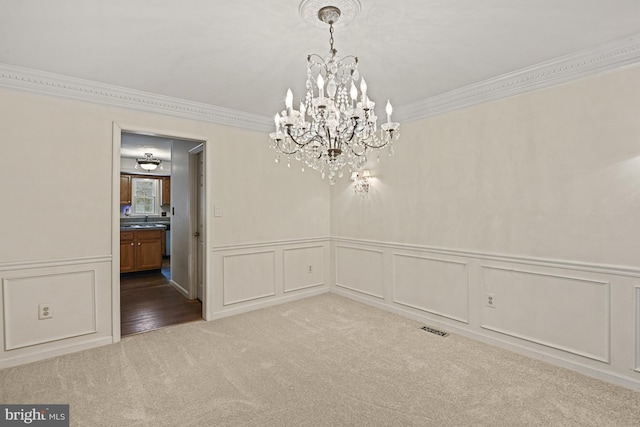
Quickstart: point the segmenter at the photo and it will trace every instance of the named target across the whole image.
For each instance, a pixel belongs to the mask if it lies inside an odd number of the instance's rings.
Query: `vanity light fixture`
[[[151,171],[155,170],[159,165],[162,170],[162,161],[158,159],[153,157],[152,153],[145,153],[143,158],[136,158],[137,163],[135,167],[136,169],[139,167],[147,171]]]

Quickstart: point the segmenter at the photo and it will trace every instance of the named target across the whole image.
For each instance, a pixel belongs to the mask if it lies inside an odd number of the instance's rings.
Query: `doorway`
[[[205,228],[206,220],[205,185],[206,156],[205,139],[177,133],[123,126],[114,123],[113,143],[114,161],[114,189],[119,188],[115,183],[121,176],[121,172],[130,172],[132,166],[131,153],[127,159],[121,151],[130,145],[126,141],[132,135],[145,141],[145,152],[151,152],[155,142],[162,143],[170,142],[171,159],[163,160],[164,174],[170,181],[170,205],[160,207],[156,215],[140,215],[139,208],[135,216],[130,205],[129,216],[124,215],[124,210],[115,201],[121,202],[120,194],[114,194],[114,209],[117,213],[113,221],[113,320],[114,342],[127,335],[148,331],[175,324],[203,319],[206,305],[206,249]],[[139,231],[141,235],[156,224],[166,227],[162,264],[159,269],[148,265],[146,269],[121,273],[121,264],[127,255],[121,252],[121,231]],[[164,181],[160,174],[134,171],[139,173],[149,181],[157,180],[162,190],[156,193],[158,200],[163,199]],[[121,228],[121,222],[133,224],[132,228]],[[196,234],[201,231],[202,237]]]

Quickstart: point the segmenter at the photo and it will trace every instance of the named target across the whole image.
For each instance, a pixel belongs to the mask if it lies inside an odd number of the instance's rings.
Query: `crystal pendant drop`
[[[332,98],[334,98],[337,90],[337,86],[335,81],[333,77],[332,76],[327,85],[327,91],[328,95]]]

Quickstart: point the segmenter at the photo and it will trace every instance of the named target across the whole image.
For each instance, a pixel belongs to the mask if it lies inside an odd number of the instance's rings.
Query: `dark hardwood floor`
[[[127,336],[157,329],[168,326],[202,319],[202,306],[199,300],[188,300],[169,284],[170,272],[169,260],[164,260],[162,269],[148,272],[131,273],[121,274],[120,286],[121,306],[121,336]]]

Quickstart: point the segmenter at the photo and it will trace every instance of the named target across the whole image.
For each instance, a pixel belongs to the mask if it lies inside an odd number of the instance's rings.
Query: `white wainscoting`
[[[292,248],[287,248],[283,250],[283,260],[284,278],[283,289],[285,293],[322,285],[325,283],[324,274],[324,261],[319,265],[318,260],[324,260],[324,249],[322,245]]]
[[[329,291],[326,279],[328,276],[329,238],[318,238],[268,242],[263,242],[213,247],[213,266],[213,307],[212,318],[216,319]]]
[[[493,296],[491,306],[485,303],[483,310],[482,328],[488,329],[604,362],[609,362],[610,326],[610,283],[586,278],[547,272],[513,269],[482,265],[482,277],[484,294]]]
[[[378,250],[347,246],[338,245],[336,248],[335,266],[336,270],[336,285],[343,288],[358,292],[381,299],[385,299],[384,285],[383,252]]]
[[[635,329],[634,333],[635,337],[635,371],[640,372],[640,286],[635,286]]]
[[[640,390],[640,269],[627,266],[598,265],[580,262],[483,253],[425,246],[335,237],[331,241],[335,258],[336,276],[331,291],[350,298],[415,319],[427,325],[476,339],[628,387]]]
[[[275,251],[262,251],[240,254],[223,256],[223,305],[229,305],[275,295]]]
[[[4,327],[5,331],[5,351],[92,333],[96,332],[97,319],[95,271],[88,270],[54,274],[44,274],[25,277],[3,278]],[[39,304],[50,304],[52,318],[39,319]],[[67,308],[74,306],[73,311]]]
[[[111,315],[111,256],[31,262],[31,263],[0,264],[1,303],[0,308],[2,350],[0,354],[0,368],[15,365],[113,342]],[[51,318],[39,319],[39,304],[49,304],[53,309]]]
[[[393,253],[393,302],[462,322],[468,324],[469,310],[469,282],[468,263],[439,257],[418,256],[400,253]]]

